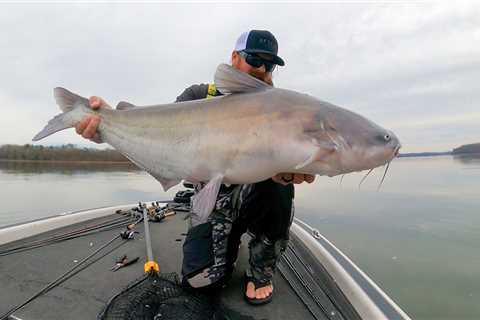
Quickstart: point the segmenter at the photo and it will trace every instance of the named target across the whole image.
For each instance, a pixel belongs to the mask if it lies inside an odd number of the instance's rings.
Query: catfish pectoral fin
[[[317,146],[312,154],[303,162],[294,167],[297,170],[304,168],[313,163],[317,161],[321,161],[331,154],[337,150],[337,146],[332,143],[320,143],[322,144],[317,144]]]
[[[212,178],[209,182],[202,190],[193,197],[192,212],[196,215],[199,222],[202,223],[206,222],[215,205],[219,190],[223,180],[224,176],[223,174],[219,174]]]

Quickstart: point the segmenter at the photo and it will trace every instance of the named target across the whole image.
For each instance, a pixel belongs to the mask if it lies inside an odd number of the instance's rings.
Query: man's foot
[[[273,291],[273,285],[270,284],[270,285],[256,289],[254,283],[252,282],[248,282],[247,287],[246,294],[248,298],[253,299],[263,299],[269,296]]]
[[[270,280],[263,284],[258,281],[247,273],[246,271],[245,276],[245,294],[244,296],[247,302],[253,305],[265,304],[271,301],[273,294],[273,286]]]

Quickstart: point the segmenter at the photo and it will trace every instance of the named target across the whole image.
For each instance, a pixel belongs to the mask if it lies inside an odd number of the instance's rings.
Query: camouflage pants
[[[270,180],[256,184],[248,185],[239,185],[221,190],[217,199],[215,208],[206,224],[196,226],[190,229],[184,248],[184,261],[182,270],[185,279],[191,287],[199,288],[223,283],[227,281],[233,270],[233,265],[237,258],[241,237],[248,230],[252,236],[249,246],[249,273],[255,277],[260,283],[266,283],[271,279],[275,271],[278,261],[288,242],[288,232],[294,215],[293,196],[293,186],[282,186]],[[194,233],[201,229],[205,229],[204,236],[200,237],[195,237]],[[195,263],[195,259],[204,259],[203,263]],[[202,241],[212,244],[206,246],[202,245]],[[190,266],[197,266],[198,270],[187,270],[194,269]],[[212,251],[207,253],[201,251]]]

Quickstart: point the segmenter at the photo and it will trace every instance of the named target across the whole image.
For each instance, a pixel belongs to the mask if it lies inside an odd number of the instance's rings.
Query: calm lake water
[[[369,176],[359,189],[358,184],[364,174],[346,175],[340,185],[340,178],[318,177],[313,185],[301,185],[296,188],[296,216],[316,228],[345,253],[362,269],[414,319],[480,319],[480,158],[457,158],[445,156],[424,158],[401,158],[394,161],[380,191],[375,191],[383,173],[379,168]],[[141,201],[170,199],[181,187],[176,187],[165,194],[157,182],[147,174],[128,166],[115,164],[101,165],[71,165],[0,162],[0,226],[16,223],[68,211]]]

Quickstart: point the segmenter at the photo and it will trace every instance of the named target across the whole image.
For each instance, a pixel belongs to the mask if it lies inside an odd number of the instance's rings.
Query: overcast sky
[[[480,141],[480,6],[478,2],[446,2],[440,3],[272,4],[11,4],[0,4],[0,144],[12,143],[19,144],[30,143],[32,138],[59,110],[53,99],[52,89],[58,85],[84,96],[100,95],[113,105],[122,100],[142,105],[172,102],[188,85],[211,81],[217,64],[228,61],[235,42],[240,33],[252,29],[267,29],[274,33],[279,43],[279,53],[287,65],[274,73],[275,86],[304,92],[359,113],[392,130],[399,136],[405,152],[450,150],[458,145]],[[40,141],[43,145],[68,143],[95,146],[78,137],[72,129]]]

